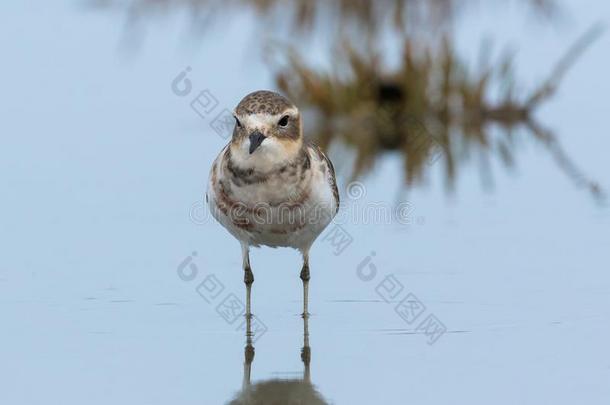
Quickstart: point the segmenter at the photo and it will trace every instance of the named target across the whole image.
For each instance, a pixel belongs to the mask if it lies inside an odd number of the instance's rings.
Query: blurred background
[[[595,0],[381,0],[124,0],[6,1],[0,5],[1,103],[0,183],[3,190],[0,220],[0,319],[2,323],[0,402],[10,404],[74,403],[311,404],[574,403],[603,404],[610,394],[610,275],[608,124],[610,5]],[[264,248],[253,252],[255,331],[248,340],[239,307],[245,296],[238,243],[210,217],[203,199],[210,164],[229,139],[234,122],[230,112],[244,95],[258,89],[273,89],[291,98],[302,111],[306,136],[326,150],[336,166],[343,205],[335,222],[315,243],[312,254],[309,323],[301,319],[300,261],[297,252]]]

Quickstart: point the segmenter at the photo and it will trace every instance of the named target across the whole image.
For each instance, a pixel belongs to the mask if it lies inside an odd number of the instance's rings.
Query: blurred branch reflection
[[[528,94],[519,94],[520,84],[516,79],[513,56],[507,54],[492,62],[490,47],[483,43],[478,61],[470,63],[457,53],[455,45],[455,28],[452,24],[458,14],[483,2],[472,0],[136,0],[84,0],[98,9],[119,9],[127,13],[130,30],[149,16],[168,16],[172,12],[185,12],[198,31],[218,21],[224,22],[238,12],[251,14],[264,35],[256,36],[264,55],[275,75],[276,86],[313,118],[306,117],[307,134],[325,148],[336,142],[354,151],[355,161],[350,169],[352,177],[362,176],[388,151],[400,153],[404,161],[402,174],[407,185],[421,185],[426,181],[434,162],[441,164],[447,190],[454,190],[460,167],[477,158],[485,184],[492,184],[491,159],[495,157],[507,168],[515,166],[519,136],[540,142],[574,183],[586,189],[596,198],[604,198],[601,188],[583,173],[561,147],[556,136],[536,121],[534,111],[553,96],[567,70],[601,33],[599,27],[593,28],[570,49],[544,82]],[[324,44],[333,46],[327,60],[333,68],[329,71],[311,64],[306,41],[324,34]],[[536,16],[553,17],[561,13],[558,0],[517,0]],[[396,53],[400,54],[399,66],[389,70],[385,61]],[[490,1],[484,4],[508,8],[505,0]],[[332,156],[340,167],[342,156]],[[392,49],[391,44],[399,44],[399,49]]]
[[[481,3],[477,0],[293,0],[289,1],[281,0],[84,0],[90,5],[97,8],[125,10],[132,22],[139,21],[152,16],[166,16],[171,12],[187,11],[194,24],[209,23],[215,20],[226,21],[227,17],[236,11],[245,11],[255,13],[265,30],[278,31],[286,29],[306,35],[310,32],[329,28],[336,32],[362,33],[373,36],[388,27],[404,33],[411,28],[424,28],[428,31],[449,22],[463,8]],[[550,16],[557,14],[559,9],[556,0],[517,0],[529,7],[539,15]],[[485,3],[494,3],[499,6],[506,5],[506,0],[492,0]]]
[[[358,51],[347,41],[335,52],[338,66],[331,74],[307,66],[295,48],[281,49],[287,60],[283,65],[275,64],[277,86],[299,105],[313,111],[314,121],[307,121],[313,138],[325,149],[336,139],[357,151],[352,177],[358,177],[371,168],[378,157],[385,151],[397,151],[403,155],[405,180],[409,185],[423,183],[433,162],[443,161],[446,184],[451,190],[458,175],[458,163],[469,160],[477,151],[483,160],[482,175],[488,175],[487,158],[496,154],[507,168],[515,163],[514,131],[518,129],[539,141],[551,153],[562,170],[580,186],[585,186],[595,197],[602,197],[599,186],[583,174],[561,148],[556,137],[537,123],[534,114],[537,108],[554,94],[567,70],[590,44],[602,33],[598,26],[588,32],[566,53],[547,80],[525,97],[517,95],[512,57],[506,55],[494,65],[489,62],[487,49],[482,50],[480,71],[469,71],[466,63],[457,55],[449,38],[445,37],[440,48],[424,47],[407,38],[404,42],[400,67],[389,73],[381,64],[382,54],[372,49]]]

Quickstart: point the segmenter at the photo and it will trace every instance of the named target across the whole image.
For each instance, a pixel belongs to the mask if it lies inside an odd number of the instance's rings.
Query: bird
[[[339,209],[340,200],[334,167],[331,161],[318,146],[303,137],[302,115],[296,105],[279,93],[267,90],[259,90],[246,95],[237,105],[233,112],[235,122],[231,139],[220,152],[212,164],[207,185],[206,199],[212,216],[241,244],[242,262],[246,292],[245,317],[251,318],[251,289],[254,279],[249,256],[251,247],[286,247],[298,250],[302,256],[301,278],[303,287],[303,317],[308,316],[308,289],[310,277],[309,254],[314,241],[332,221]]]

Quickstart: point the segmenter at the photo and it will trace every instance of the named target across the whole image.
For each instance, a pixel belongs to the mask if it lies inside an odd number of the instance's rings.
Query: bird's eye
[[[242,126],[242,125],[238,118],[236,117],[234,117],[236,122],[237,127],[241,128]]]
[[[286,127],[288,123],[289,117],[290,116],[286,115],[279,120],[278,125],[281,127]]]

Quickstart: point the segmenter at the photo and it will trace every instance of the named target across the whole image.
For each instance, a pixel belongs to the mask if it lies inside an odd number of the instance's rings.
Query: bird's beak
[[[256,130],[256,131],[250,134],[249,136],[250,144],[249,149],[249,153],[252,154],[261,144],[266,138],[260,131]]]

